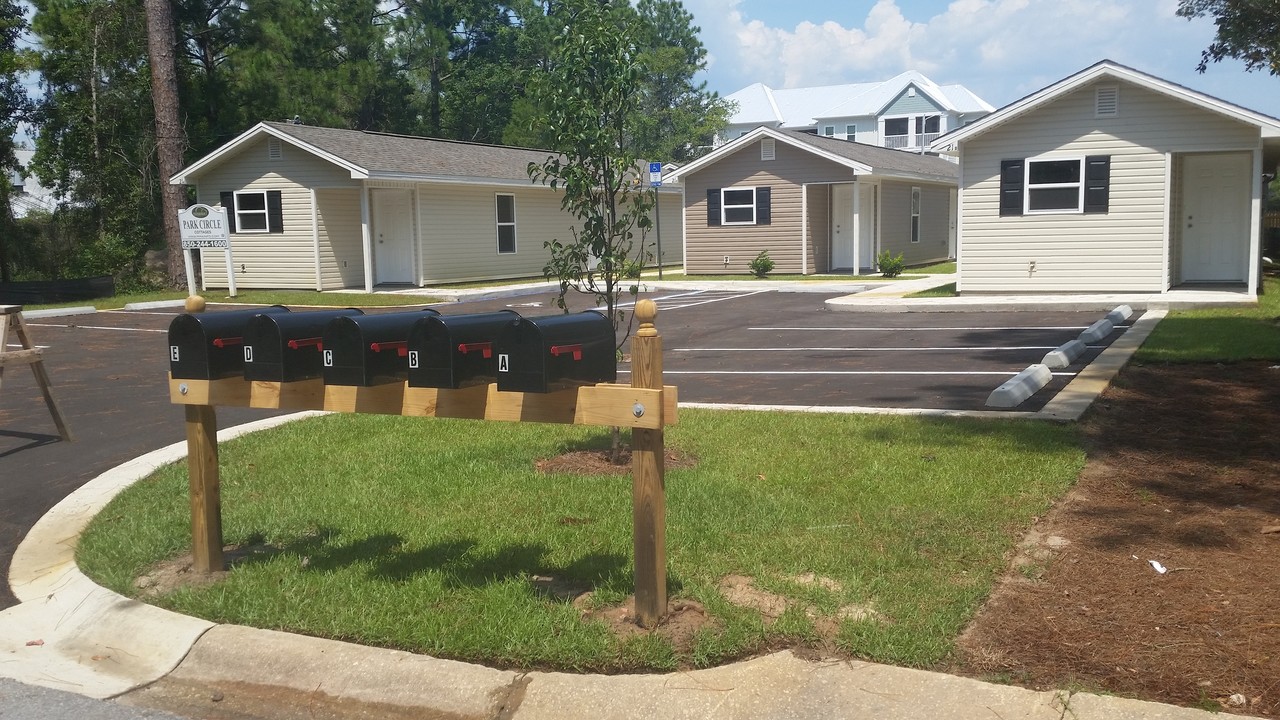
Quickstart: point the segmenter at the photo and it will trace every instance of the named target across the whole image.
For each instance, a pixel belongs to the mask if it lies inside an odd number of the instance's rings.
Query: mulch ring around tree
[[[1257,716],[1280,716],[1280,364],[1252,363],[1130,366],[1099,399],[1082,424],[1089,460],[1075,488],[1036,523],[1011,562],[1011,569],[959,641],[955,672],[1042,689],[1073,688]]]

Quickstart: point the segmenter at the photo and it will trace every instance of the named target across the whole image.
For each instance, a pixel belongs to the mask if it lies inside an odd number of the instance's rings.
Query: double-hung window
[[[910,215],[910,242],[915,243],[920,242],[921,224],[921,188],[917,187],[911,187]]]
[[[267,233],[269,229],[267,201],[267,196],[265,191],[236,191],[235,196],[235,226],[238,233]]]
[[[711,188],[707,190],[707,226],[738,225],[768,225],[771,221],[771,187],[766,186],[750,187]]]
[[[516,231],[515,198],[513,194],[496,194],[496,213],[497,251],[501,254],[512,254],[516,252]]]
[[[1110,156],[1089,156],[1069,158],[1034,158],[1002,160],[1000,166],[1000,191],[999,212],[1001,216],[1076,213],[1107,213],[1109,208],[1110,182]]]

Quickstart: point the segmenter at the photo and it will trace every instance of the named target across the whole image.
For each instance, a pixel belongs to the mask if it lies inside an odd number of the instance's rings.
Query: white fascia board
[[[860,179],[891,180],[899,181],[908,180],[948,186],[949,187],[958,187],[958,178],[945,177],[921,173],[916,173],[904,171],[882,170],[876,170],[865,176],[859,176]]]
[[[431,175],[408,173],[399,173],[384,172],[371,175],[367,178],[372,181],[380,180],[391,181],[444,184],[471,185],[513,187],[538,187],[544,185],[530,180],[523,180],[462,176]]]
[[[935,141],[929,148],[942,151],[1009,121],[1094,81],[1109,78],[1123,81],[1235,119],[1245,123],[1259,127],[1263,137],[1280,136],[1280,119],[1270,117],[1184,87],[1108,61],[1104,61],[1036,92]]]
[[[668,177],[679,180],[685,175],[715,163],[725,156],[738,151],[740,145],[747,145],[762,137],[768,137],[819,157],[850,168],[857,174],[864,174],[872,172],[873,168],[866,164],[827,152],[819,148],[795,139],[789,135],[761,125],[750,132],[723,145],[699,159],[672,172]]]
[[[369,179],[368,171],[343,159],[303,142],[292,136],[261,122],[193,164],[185,168],[169,179],[169,183],[179,185],[191,184],[191,178],[219,161],[246,143],[263,133],[279,139],[347,170],[353,179]]]

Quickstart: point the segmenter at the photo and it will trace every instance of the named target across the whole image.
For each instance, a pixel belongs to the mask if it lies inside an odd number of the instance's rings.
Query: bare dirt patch
[[[1132,366],[1099,400],[1082,425],[1088,445],[1088,462],[1075,488],[1036,525],[1011,562],[1011,570],[959,642],[958,672],[1040,688],[1083,687],[1163,702],[1280,718],[1280,533],[1268,531],[1280,524],[1280,369],[1267,362],[1228,365]]]
[[[592,609],[586,609],[590,606],[591,594],[587,593],[575,599],[574,604],[583,610],[583,618],[603,622],[615,636],[624,638],[651,632],[668,640],[680,657],[689,657],[692,652],[697,634],[703,627],[718,628],[720,623],[707,613],[701,604],[691,600],[672,600],[668,605],[668,614],[664,616],[657,627],[651,630],[640,627],[637,622],[635,611],[635,596],[629,596],[623,605]]]
[[[619,451],[618,460],[615,464],[612,459],[613,453],[611,449],[597,449],[570,451],[554,457],[537,461],[536,466],[538,471],[546,474],[557,473],[587,475],[617,475],[632,473],[632,456],[630,447],[624,445]],[[664,467],[668,470],[690,468],[695,467],[697,463],[695,458],[681,451],[667,447],[664,458]]]

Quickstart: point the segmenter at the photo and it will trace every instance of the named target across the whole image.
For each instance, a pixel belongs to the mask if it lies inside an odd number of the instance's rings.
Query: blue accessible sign
[[[649,165],[649,169],[650,183],[651,187],[660,187],[662,184],[662,163],[658,162],[651,162]]]

